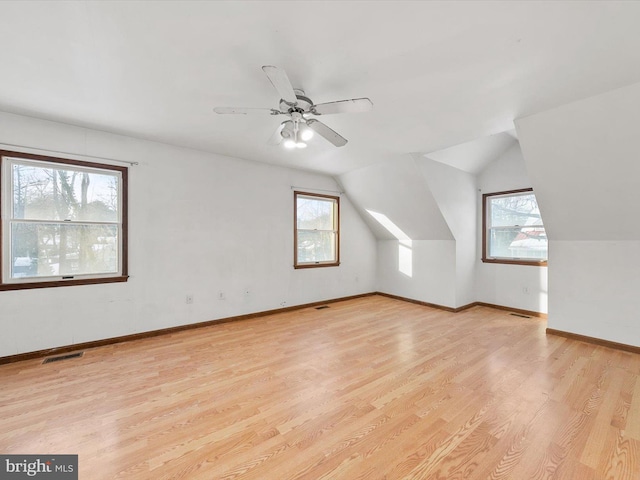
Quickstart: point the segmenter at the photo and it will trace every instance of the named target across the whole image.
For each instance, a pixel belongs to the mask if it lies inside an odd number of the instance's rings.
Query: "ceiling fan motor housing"
[[[312,100],[297,91],[296,92],[297,103],[296,106],[292,106],[288,103],[285,100],[281,99],[279,105],[280,111],[285,112],[291,113],[296,111],[300,113],[310,112],[310,108],[314,105],[313,104]]]

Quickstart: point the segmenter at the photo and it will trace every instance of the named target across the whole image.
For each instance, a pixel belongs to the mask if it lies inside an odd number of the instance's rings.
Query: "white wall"
[[[549,279],[549,327],[556,329],[636,346],[640,346],[640,323],[637,318],[640,307],[640,254],[640,222],[636,221],[640,200],[640,142],[637,135],[640,122],[640,87],[639,83],[518,120],[516,124],[528,170],[537,195],[550,240]]]
[[[513,190],[532,187],[520,147],[517,142],[502,155],[484,168],[478,176],[477,181],[478,189],[477,200],[477,220],[476,289],[477,301],[542,313],[547,313],[547,267],[513,265],[485,263],[481,262],[482,252],[481,242],[482,236],[482,194]],[[542,211],[542,217],[546,227],[546,212]],[[537,188],[535,197],[539,200]]]
[[[420,169],[411,155],[406,155],[387,163],[366,167],[340,176],[340,181],[378,238],[377,290],[383,292],[425,302],[452,307],[456,307],[456,243],[433,194],[428,187]],[[398,229],[393,234],[374,218],[369,212],[382,215]]]
[[[476,254],[478,241],[476,215],[477,207],[477,189],[475,176],[459,169],[422,156],[413,156],[425,179],[455,239],[455,272],[455,307],[461,307],[476,301],[475,280]]]
[[[377,290],[381,292],[452,308],[456,308],[456,242],[452,240],[426,240],[412,241],[411,246],[407,247],[396,240],[379,240],[378,245],[378,271]],[[401,267],[399,260],[408,253],[411,257],[412,269],[408,271]]]
[[[0,356],[8,355],[141,332],[368,292],[375,290],[376,244],[374,236],[345,196],[341,199],[341,263],[339,267],[293,270],[293,186],[315,189],[340,190],[334,179],[326,176],[252,162],[0,112],[0,143],[25,145],[29,147],[138,162],[129,172],[129,281],[125,283],[0,292]],[[185,304],[186,294],[194,294],[194,304]],[[224,292],[225,300],[219,300],[219,292]]]
[[[482,193],[531,187],[522,153],[517,142],[476,176],[419,154],[409,155],[383,164],[367,167],[342,175],[339,180],[378,238],[377,277],[377,291],[454,308],[460,307],[476,301],[543,313],[547,313],[547,267],[487,264],[481,262],[481,232]],[[371,210],[385,215],[406,234],[411,243],[410,248],[373,219],[366,211]],[[410,258],[411,268],[407,271],[407,258]]]
[[[570,332],[629,345],[640,346],[640,329],[638,312],[640,312],[640,241],[617,241],[553,241],[552,265],[550,269],[549,328]]]

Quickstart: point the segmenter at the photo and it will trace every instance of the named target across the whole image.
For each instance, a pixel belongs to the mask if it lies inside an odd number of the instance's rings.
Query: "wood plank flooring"
[[[507,312],[481,307],[454,314],[377,295],[330,304],[330,308],[318,310],[312,308],[88,350],[82,358],[47,364],[34,360],[0,366],[0,454],[79,454],[80,479],[330,480],[421,479],[497,479],[640,480],[640,355],[545,334],[546,321],[510,316]]]

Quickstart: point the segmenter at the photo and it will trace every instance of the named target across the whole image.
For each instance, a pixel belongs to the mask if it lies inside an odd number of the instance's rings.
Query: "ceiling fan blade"
[[[365,112],[371,110],[373,106],[373,104],[369,98],[356,98],[358,99],[353,99],[331,102],[316,105],[311,108],[311,112],[314,114],[320,115],[340,113],[350,113]]]
[[[261,108],[255,108],[233,107],[216,107],[213,112],[220,114],[262,114],[277,115],[281,113],[277,110],[273,109]]]
[[[323,137],[331,143],[337,147],[341,147],[347,144],[348,141],[343,137],[320,121],[314,119],[310,119],[306,121],[307,126]]]
[[[298,100],[294,91],[294,89],[285,71],[275,66],[263,66],[262,68],[274,87],[277,91],[282,99],[291,104],[295,104]]]
[[[281,133],[285,126],[286,122],[282,122],[275,131],[270,138],[267,143],[270,145],[277,145],[281,142],[283,138]]]

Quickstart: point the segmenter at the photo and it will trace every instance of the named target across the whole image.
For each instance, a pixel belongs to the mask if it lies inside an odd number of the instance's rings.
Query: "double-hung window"
[[[547,265],[547,238],[537,201],[532,189],[524,189],[513,191],[492,193],[483,195],[483,262],[494,263],[506,263],[528,265]]]
[[[126,229],[127,167],[122,167],[6,151],[1,151],[1,179],[0,186],[2,219],[0,236],[2,249],[0,290],[127,281],[127,233]]]
[[[333,266],[339,265],[339,197],[295,191],[294,196],[294,212],[295,216],[294,243],[294,268]]]

